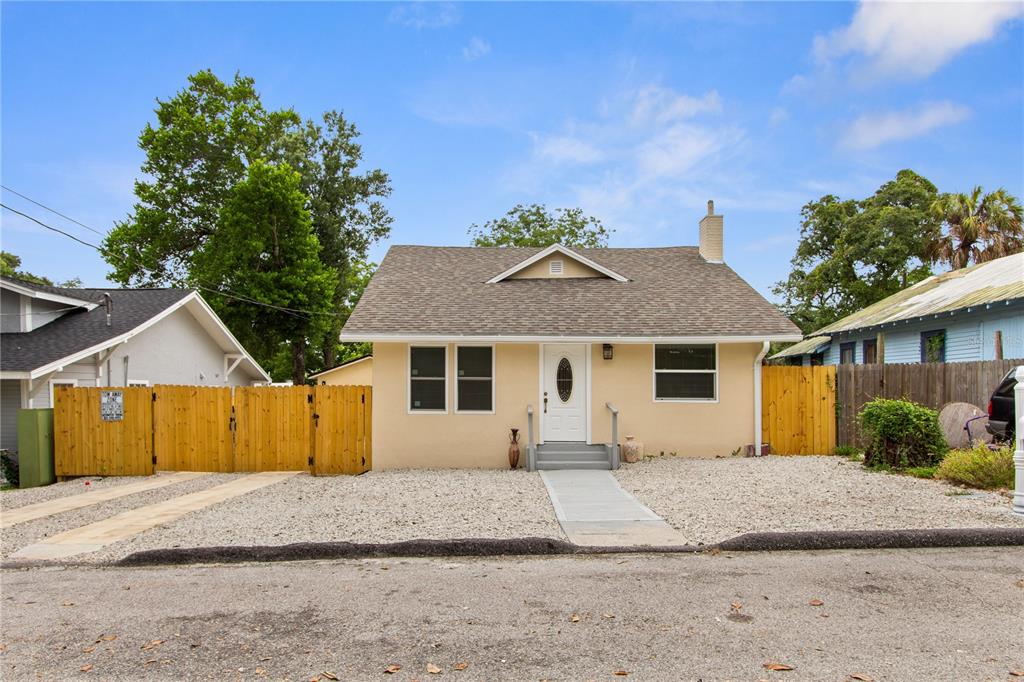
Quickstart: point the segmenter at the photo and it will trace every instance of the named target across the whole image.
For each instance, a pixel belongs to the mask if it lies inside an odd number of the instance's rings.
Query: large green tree
[[[1019,200],[1002,188],[986,193],[977,185],[970,193],[946,193],[937,198],[932,205],[933,214],[942,224],[942,230],[931,243],[930,256],[937,262],[947,265],[953,269],[960,269],[970,264],[984,262],[1024,251],[1024,228],[1022,224],[1023,209]]]
[[[517,205],[500,218],[488,221],[483,227],[473,224],[468,230],[474,246],[546,247],[555,244],[571,247],[606,247],[612,230],[604,227],[598,218],[586,215],[581,208],[558,208],[552,213],[543,205],[533,204],[528,206]]]
[[[218,216],[217,228],[193,256],[192,275],[223,293],[207,293],[211,304],[245,345],[261,350],[264,357],[285,344],[291,350],[291,379],[298,384],[304,382],[306,349],[311,339],[318,339],[330,325],[333,315],[332,294],[337,288],[338,273],[320,260],[320,244],[314,232],[299,174],[285,164],[273,165],[257,159],[249,165],[246,176],[228,192]]]
[[[929,181],[911,170],[901,170],[894,179],[882,185],[872,196],[857,201],[828,195],[803,206],[800,238],[789,278],[776,284],[772,291],[783,299],[783,309],[805,333],[809,333],[926,278],[931,273],[929,247],[938,234],[939,222],[931,208],[938,195],[936,187]]]
[[[156,123],[146,125],[138,141],[147,158],[141,167],[145,177],[134,184],[137,200],[130,215],[116,225],[104,242],[107,260],[113,267],[111,278],[125,285],[206,284],[196,279],[195,260],[220,226],[219,215],[230,193],[257,159],[288,164],[300,175],[299,188],[321,247],[318,254],[324,266],[338,271],[336,286],[327,299],[332,312],[340,314],[348,296],[349,269],[365,261],[370,244],[389,235],[391,220],[381,200],[391,193],[388,175],[377,168],[361,172],[362,152],[355,126],[334,110],[324,114],[320,123],[304,120],[292,109],[266,110],[251,78],[238,75],[228,84],[206,69],[190,76],[187,87],[167,100],[157,100]],[[342,317],[336,315],[311,344],[317,363],[333,364]]]

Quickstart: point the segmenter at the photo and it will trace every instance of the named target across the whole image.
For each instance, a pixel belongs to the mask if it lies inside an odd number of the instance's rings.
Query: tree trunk
[[[305,345],[303,339],[291,341],[293,362],[293,375],[292,380],[295,385],[304,385],[306,380],[305,373]]]
[[[340,332],[340,325],[336,328],[333,324],[331,328],[324,336],[322,346],[322,354],[324,362],[324,369],[330,369],[336,366],[337,356],[338,336]]]

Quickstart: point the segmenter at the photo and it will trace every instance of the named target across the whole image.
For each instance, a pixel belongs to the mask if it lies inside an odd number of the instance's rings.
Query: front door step
[[[602,469],[606,470],[611,468],[608,447],[602,444],[590,445],[580,442],[551,442],[537,446],[537,470],[579,469]]]

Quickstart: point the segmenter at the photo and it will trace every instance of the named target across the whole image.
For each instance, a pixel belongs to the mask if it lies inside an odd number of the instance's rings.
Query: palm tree
[[[1021,225],[1024,211],[1018,199],[1001,188],[985,194],[980,186],[976,186],[970,194],[958,193],[942,194],[932,205],[932,211],[943,223],[943,228],[928,250],[933,261],[947,264],[953,269],[960,269],[971,263],[985,262],[1024,250],[1024,230]]]

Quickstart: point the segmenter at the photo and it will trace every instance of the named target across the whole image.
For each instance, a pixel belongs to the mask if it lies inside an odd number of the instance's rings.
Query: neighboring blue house
[[[774,363],[791,365],[950,362],[1024,358],[1024,254],[1017,254],[958,270],[936,275],[819,330],[770,358]]]

